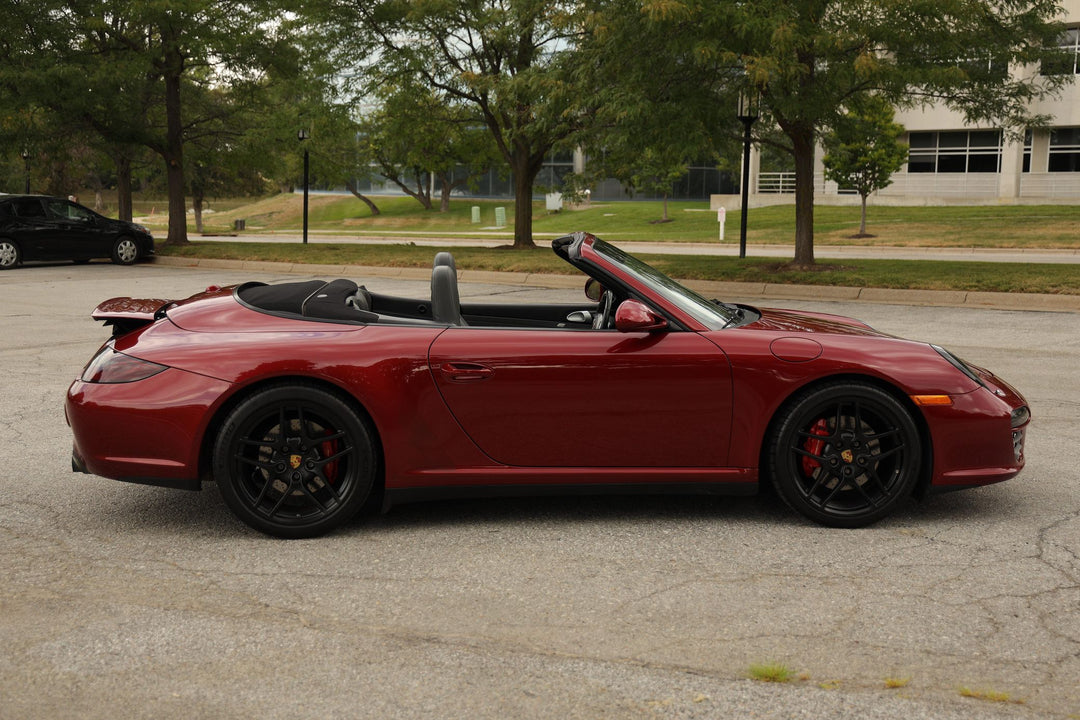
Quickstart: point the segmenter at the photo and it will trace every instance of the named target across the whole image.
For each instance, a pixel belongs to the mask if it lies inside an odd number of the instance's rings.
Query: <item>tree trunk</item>
[[[119,219],[130,222],[133,216],[132,191],[132,180],[131,159],[126,152],[118,152],[114,159],[117,177],[117,187],[118,215]]]
[[[181,245],[188,244],[186,225],[186,210],[183,163],[183,131],[181,117],[181,100],[180,91],[184,60],[174,38],[167,37],[163,71],[165,88],[166,142],[162,154],[166,167],[169,202],[169,228],[165,245]]]
[[[812,265],[814,261],[813,235],[814,217],[814,135],[812,127],[797,126],[786,131],[793,143],[795,167],[795,203],[796,215],[794,264],[799,265]]]
[[[860,236],[866,234],[867,199],[867,194],[861,194],[861,216],[859,234]]]
[[[202,218],[204,198],[201,192],[193,192],[193,207],[196,231],[197,233],[202,234],[203,232],[203,222]]]
[[[516,146],[513,153],[511,169],[514,177],[515,203],[514,236],[513,248],[536,248],[532,236],[532,193],[535,177],[542,162],[542,155],[540,163],[532,163],[527,148]]]
[[[439,179],[441,189],[440,196],[440,212],[445,213],[449,211],[450,207],[450,200],[451,192],[454,186],[451,183],[446,176],[440,176]]]
[[[381,212],[372,200],[361,193],[358,190],[355,180],[347,180],[345,184],[347,189],[352,195],[365,203],[368,207],[373,217],[381,214]]]
[[[432,205],[430,195],[425,188],[422,175],[418,172],[414,177],[417,187],[416,191],[389,170],[384,168],[384,172],[378,173],[383,177],[397,185],[404,192],[415,199],[427,210],[432,210]]]
[[[418,199],[426,210],[432,210],[432,197],[430,179],[430,175],[425,176],[423,171],[418,168],[415,171],[415,180],[418,190]]]
[[[668,213],[668,194],[665,192],[663,195],[663,221],[666,222],[669,220]]]

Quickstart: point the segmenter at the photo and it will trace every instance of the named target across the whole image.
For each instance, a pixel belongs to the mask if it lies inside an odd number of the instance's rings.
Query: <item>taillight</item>
[[[84,370],[81,378],[84,382],[108,384],[135,382],[152,376],[164,371],[168,367],[143,360],[114,351],[110,346],[104,346],[88,364]]]

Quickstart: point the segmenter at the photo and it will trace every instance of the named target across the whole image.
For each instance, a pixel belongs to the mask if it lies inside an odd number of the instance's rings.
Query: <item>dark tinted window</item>
[[[21,199],[13,200],[11,204],[15,214],[21,218],[41,218],[45,217],[44,209],[40,201],[34,198]]]
[[[69,220],[88,220],[92,217],[89,211],[79,206],[64,200],[49,200],[45,202],[49,217],[58,219]]]

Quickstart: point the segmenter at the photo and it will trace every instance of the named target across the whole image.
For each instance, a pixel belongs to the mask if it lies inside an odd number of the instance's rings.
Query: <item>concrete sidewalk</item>
[[[819,259],[864,259],[948,260],[978,262],[1017,262],[1063,264],[1080,264],[1080,249],[905,247],[897,246],[815,245],[815,257]],[[508,245],[512,240],[502,233],[480,233],[463,236],[418,237],[405,234],[357,235],[315,231],[309,233],[309,243],[340,243],[381,245],[404,244],[438,247],[496,247]],[[685,255],[738,256],[738,243],[726,240],[722,243],[652,242],[619,241],[614,243],[632,254],[672,254]],[[301,233],[275,233],[192,237],[201,241],[256,242],[302,242]],[[752,244],[747,247],[748,257],[768,257],[789,258],[793,256],[793,246],[788,244],[772,245]],[[542,245],[557,235],[535,234],[537,244]]]
[[[857,301],[892,304],[1034,311],[1080,312],[1080,295],[1033,294],[957,291],[912,290],[761,283],[747,283],[691,280],[683,284],[708,297],[743,299],[764,304],[779,300],[829,301]],[[346,265],[327,265],[171,257],[155,257],[155,263],[161,265],[207,269],[243,270],[253,273],[288,273],[329,277],[381,277],[422,280],[429,279],[431,271],[426,268],[392,268]],[[581,277],[574,275],[460,270],[459,282],[487,283],[554,288],[575,288],[582,285]]]

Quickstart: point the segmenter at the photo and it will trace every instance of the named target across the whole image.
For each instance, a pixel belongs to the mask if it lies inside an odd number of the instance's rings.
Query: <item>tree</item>
[[[606,123],[608,114],[617,114],[621,105],[606,106],[599,116],[600,121],[585,137],[591,151],[586,173],[590,181],[610,177],[618,179],[630,193],[641,192],[662,196],[662,222],[669,222],[668,201],[674,183],[687,174],[687,166],[696,159],[714,154],[708,131],[698,119],[686,116],[676,104],[652,105],[648,112],[630,115],[625,114]],[[571,179],[573,183],[581,182],[577,177]]]
[[[795,264],[813,264],[814,152],[821,133],[837,124],[848,101],[873,91],[894,105],[909,106],[939,102],[962,112],[968,122],[989,121],[1018,132],[1026,125],[1041,121],[1030,112],[1032,101],[1060,87],[1065,78],[1008,73],[1008,68],[1029,65],[1050,57],[1061,27],[1054,21],[1059,9],[1052,1],[984,0],[750,0],[738,3],[717,3],[704,0],[643,0],[638,11],[626,0],[608,0],[595,23],[641,28],[646,37],[667,37],[664,53],[637,54],[614,59],[657,67],[668,65],[684,68],[699,85],[684,88],[692,110],[706,97],[730,118],[723,127],[735,129],[733,113],[739,91],[756,91],[761,101],[762,118],[755,128],[779,127],[783,138],[777,145],[793,155],[796,178]]]
[[[514,247],[532,247],[532,197],[534,181],[548,153],[555,145],[573,136],[588,120],[591,96],[575,82],[576,47],[586,26],[583,3],[545,0],[464,0],[460,2],[385,0],[325,0],[306,4],[308,19],[320,28],[319,36],[334,39],[341,66],[355,65],[355,58],[361,58],[363,79],[372,88],[403,78],[418,78],[438,92],[471,108],[489,131],[499,153],[512,170],[515,195]]]
[[[395,184],[429,210],[433,208],[432,179],[437,181],[440,189],[440,211],[447,212],[452,191],[467,184],[488,170],[497,160],[498,152],[482,122],[461,103],[414,82],[407,82],[386,87],[378,108],[362,120],[361,153],[376,165],[381,176]]]
[[[34,49],[19,54],[19,65],[10,71],[20,77],[17,92],[24,105],[42,107],[73,130],[92,129],[116,160],[122,215],[130,215],[130,205],[123,207],[130,196],[130,163],[138,146],[151,148],[165,163],[169,197],[169,244],[186,243],[184,144],[224,116],[258,98],[262,73],[267,66],[284,65],[293,59],[281,31],[287,25],[274,22],[274,2],[251,3],[220,0],[41,0],[13,25],[22,33],[17,45]],[[230,104],[204,103],[205,115],[185,111],[185,103],[212,89],[229,88]]]
[[[902,167],[907,159],[908,145],[898,141],[905,128],[893,121],[894,111],[887,103],[874,95],[861,100],[857,108],[843,116],[823,138],[825,153],[823,160],[826,177],[844,188],[856,188],[861,198],[861,212],[860,227],[856,237],[866,237],[867,198],[869,194],[892,184],[891,175]]]

